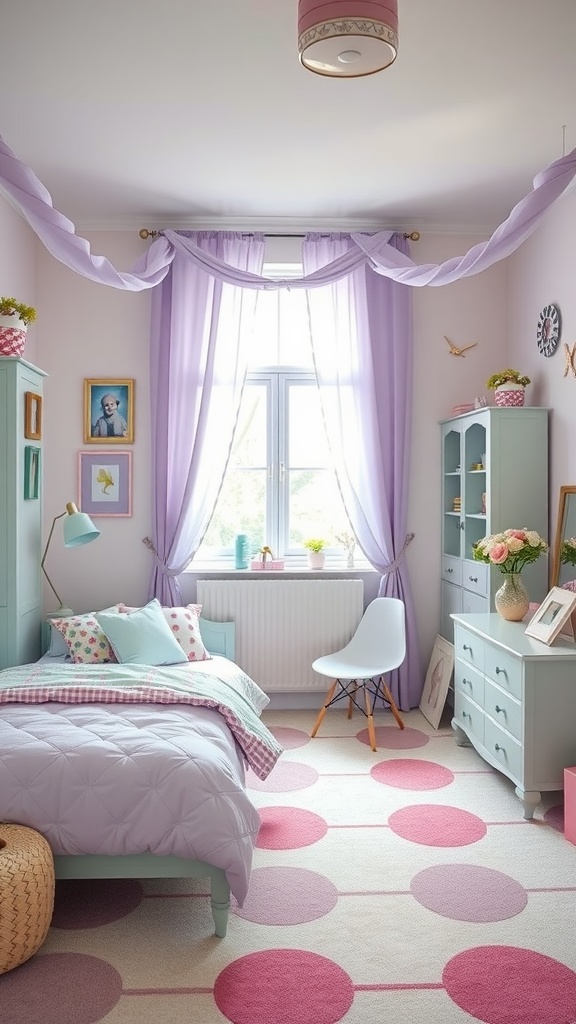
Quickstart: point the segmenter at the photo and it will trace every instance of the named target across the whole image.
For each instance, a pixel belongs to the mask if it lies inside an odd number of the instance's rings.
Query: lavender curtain
[[[576,149],[552,163],[535,177],[533,190],[515,206],[508,218],[500,225],[487,242],[475,246],[462,257],[455,257],[442,264],[418,266],[406,255],[388,244],[391,232],[380,232],[374,235],[352,234],[354,245],[335,265],[325,267],[313,279],[285,282],[272,281],[248,270],[235,268],[213,254],[207,253],[190,239],[186,242],[175,232],[166,229],[129,273],[118,272],[105,257],[92,255],[88,241],[76,235],[74,225],[53,207],[51,196],[30,168],[20,161],[0,136],[0,187],[21,212],[48,250],[61,262],[89,279],[121,289],[138,290],[157,286],[167,273],[176,251],[186,253],[187,257],[221,280],[251,288],[274,288],[285,285],[310,288],[327,283],[367,263],[379,274],[410,286],[443,285],[478,273],[514,252],[537,227],[549,206],[564,192],[576,174]]]
[[[177,577],[183,571],[200,544],[213,511],[227,465],[247,367],[248,346],[252,330],[257,293],[221,282],[176,252],[170,273],[152,295],[151,353],[151,383],[153,455],[153,537],[147,542],[156,559],[149,592],[167,606],[179,605],[181,598]],[[246,236],[229,232],[189,233],[200,250],[216,256],[232,266],[255,273],[262,270],[265,245],[264,235]]]
[[[363,553],[381,575],[379,595],[399,597],[405,603],[407,624],[407,660],[391,675],[390,684],[396,703],[404,710],[417,706],[421,698],[422,676],[413,601],[404,553],[412,535],[406,536],[412,407],[412,321],[410,289],[387,280],[365,265],[327,287],[307,292],[314,357],[323,411],[338,480],[346,510]],[[349,235],[311,235],[306,236],[302,249],[305,275],[342,257],[355,245]],[[403,237],[395,234],[389,243],[405,252],[408,245]]]

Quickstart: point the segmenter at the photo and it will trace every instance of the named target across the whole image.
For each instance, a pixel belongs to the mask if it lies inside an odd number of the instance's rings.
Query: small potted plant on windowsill
[[[36,320],[37,314],[34,308],[9,297],[0,297],[0,356],[20,356],[24,349],[28,325]]]
[[[495,405],[502,407],[519,407],[524,405],[525,393],[526,386],[531,383],[530,378],[511,368],[498,372],[489,377],[486,383],[486,387],[494,391]]]
[[[310,568],[316,570],[324,568],[325,560],[325,554],[323,549],[326,545],[326,541],[319,538],[310,538],[304,541],[304,546],[308,551],[308,563]]]

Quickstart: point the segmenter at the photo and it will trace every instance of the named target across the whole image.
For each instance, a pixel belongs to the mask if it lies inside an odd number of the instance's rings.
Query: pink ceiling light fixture
[[[309,70],[317,74],[330,77],[347,78],[360,77],[376,73],[391,65],[396,58],[398,46],[398,23],[397,0],[298,0],[298,45],[300,62]]]

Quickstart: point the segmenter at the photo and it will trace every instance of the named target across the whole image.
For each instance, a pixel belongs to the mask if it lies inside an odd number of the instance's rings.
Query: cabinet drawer
[[[488,588],[488,565],[469,559],[463,561],[462,582],[463,587],[474,593],[486,596]]]
[[[473,593],[463,588],[462,591],[462,611],[465,613],[481,613],[489,611],[489,604],[487,596]]]
[[[441,573],[443,579],[456,585],[460,586],[462,581],[462,563],[460,559],[449,555],[443,555]]]
[[[485,717],[483,712],[474,702],[470,700],[457,688],[455,691],[455,701],[454,718],[457,724],[460,724],[479,744],[484,745],[484,721]]]
[[[496,724],[509,732],[521,742],[523,737],[522,724],[522,706],[519,701],[486,679],[484,689],[484,701],[483,706],[487,717],[493,720]]]
[[[464,696],[470,698],[482,708],[484,705],[484,676],[472,666],[461,661],[457,660],[455,664],[455,689],[460,691]]]
[[[466,662],[482,673],[484,670],[484,649],[485,645],[483,640],[456,624],[455,637],[455,658]]]
[[[503,651],[486,644],[484,670],[486,675],[504,690],[519,698],[522,698],[522,664],[520,660]]]
[[[490,718],[486,718],[484,724],[484,745],[487,751],[497,764],[501,765],[501,770],[520,784],[522,777],[522,768],[523,750],[521,744],[493,722]]]

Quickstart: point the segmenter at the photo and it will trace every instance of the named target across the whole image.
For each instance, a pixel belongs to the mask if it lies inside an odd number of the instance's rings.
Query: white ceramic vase
[[[325,562],[325,553],[322,551],[317,552],[309,551],[307,556],[310,569],[315,570],[320,570],[324,568]]]

